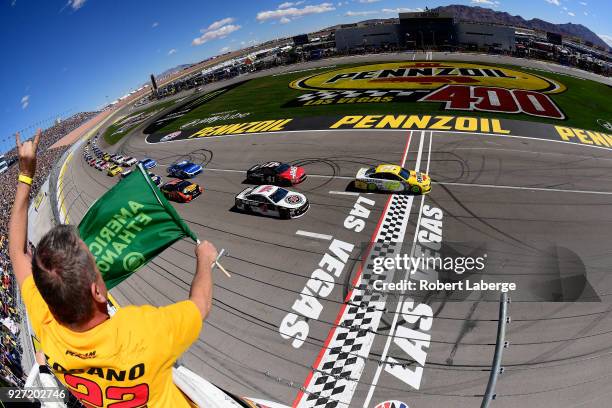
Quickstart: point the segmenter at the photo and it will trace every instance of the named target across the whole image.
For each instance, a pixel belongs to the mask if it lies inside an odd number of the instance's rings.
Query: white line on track
[[[360,195],[361,194],[357,192],[343,191],[329,191],[329,194],[341,195],[356,196]]]
[[[479,184],[467,183],[445,182],[436,182],[432,181],[433,184],[464,187],[487,188],[491,188],[515,190],[540,191],[549,192],[557,192],[579,194],[608,195],[612,195],[612,192],[587,190],[574,190],[538,187],[528,187],[501,185]],[[354,177],[344,176],[322,175],[307,175],[311,178],[331,178],[349,180],[354,180]],[[230,169],[225,169],[205,168],[204,171],[217,172],[247,173],[245,172],[247,171]],[[354,192],[330,191],[329,194],[359,195],[359,193]],[[422,137],[417,158],[417,163],[420,163],[420,157],[423,140]],[[415,170],[418,171],[419,165],[415,165]],[[429,157],[426,165],[429,166]],[[168,167],[167,165],[157,165],[159,166]],[[429,168],[428,166],[426,171],[428,174]],[[431,144],[431,134],[430,136],[430,146]],[[429,155],[431,155],[431,150],[429,150]],[[406,164],[402,162],[402,167]]]
[[[428,155],[426,169],[425,173],[428,174],[430,166],[431,158],[432,145],[433,133],[430,131],[429,145],[428,150]]]
[[[417,173],[419,171],[422,155],[423,145],[425,137],[425,131],[421,131],[421,136],[420,138],[418,151],[414,169]],[[402,168],[405,164],[406,163],[402,163]]]
[[[519,149],[494,148],[490,147],[456,147],[452,150],[487,150],[494,151],[513,152],[534,154],[541,155],[547,155],[566,156],[570,155],[576,157],[578,156],[596,160],[612,161],[612,158],[607,158],[584,154],[578,154],[574,152],[561,153],[555,152],[549,152]]]
[[[310,178],[334,178],[339,179],[354,180],[354,177],[345,176],[331,175],[326,175],[308,174],[307,177]],[[212,168],[204,167],[204,172],[222,172],[241,173],[246,174],[245,170],[228,169],[224,169]],[[169,167],[166,165],[160,165],[158,166]]]
[[[612,195],[612,192],[601,191],[581,190],[555,189],[557,188],[528,187],[514,186],[500,185],[478,184],[465,183],[445,182],[432,182],[432,184],[466,187],[487,188],[507,189],[512,190],[542,191],[547,192],[559,192],[566,193],[583,194],[606,195]]]
[[[301,230],[299,230],[294,234],[306,237],[330,241],[334,238],[330,235],[317,233]]]

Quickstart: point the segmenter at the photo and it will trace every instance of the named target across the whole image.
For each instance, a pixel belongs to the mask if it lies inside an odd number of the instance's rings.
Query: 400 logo
[[[566,91],[564,85],[548,78],[518,70],[475,63],[451,62],[415,62],[411,61],[368,65],[337,69],[295,80],[289,85],[294,89],[314,91],[302,95],[286,104],[285,107],[370,103],[409,102],[443,102],[445,110],[463,110],[508,113],[521,113],[534,116],[558,119],[564,119],[565,115],[548,95]]]

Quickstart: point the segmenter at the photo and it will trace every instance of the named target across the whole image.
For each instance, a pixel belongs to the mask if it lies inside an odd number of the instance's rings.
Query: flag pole
[[[228,278],[232,278],[229,272],[220,264],[219,260],[222,256],[226,254],[227,251],[223,248],[219,251],[219,252],[216,258],[213,262],[211,266],[211,270],[213,270],[216,265]],[[196,242],[197,246],[198,245],[202,242],[198,239]]]

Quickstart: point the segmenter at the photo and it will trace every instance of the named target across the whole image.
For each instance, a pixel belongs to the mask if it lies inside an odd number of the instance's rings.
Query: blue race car
[[[201,166],[185,160],[176,163],[172,165],[168,168],[168,174],[169,176],[183,179],[187,178],[191,178],[198,174],[202,172],[203,168]]]
[[[149,158],[144,158],[146,159],[140,160],[140,162],[146,170],[150,169],[156,166],[157,164],[158,163],[154,160]]]
[[[159,187],[162,183],[162,178],[158,175],[155,174],[151,172],[148,172],[148,174],[151,179],[155,184],[155,185]]]

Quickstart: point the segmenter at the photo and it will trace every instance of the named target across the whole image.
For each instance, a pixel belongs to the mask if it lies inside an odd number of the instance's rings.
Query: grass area
[[[507,65],[500,66],[527,72],[555,80],[565,85],[568,89],[560,94],[549,95],[568,117],[564,120],[549,119],[522,114],[506,114],[485,112],[456,110],[443,110],[443,103],[421,102],[407,102],[336,104],[299,107],[281,107],[286,103],[294,99],[305,92],[290,88],[289,83],[293,80],[323,71],[321,69],[260,78],[249,81],[202,105],[185,115],[167,124],[160,132],[171,132],[177,130],[183,125],[196,119],[206,118],[214,113],[234,109],[241,113],[251,112],[249,116],[241,120],[232,120],[216,121],[214,125],[239,122],[299,117],[362,114],[436,114],[465,115],[540,122],[604,131],[597,123],[597,119],[612,120],[612,88],[594,81],[578,79],[574,77]],[[341,66],[346,67],[367,64],[350,64]]]
[[[157,111],[160,111],[169,107],[175,104],[176,100],[168,100],[170,101],[161,102],[144,109],[133,112],[117,120],[110,126],[106,130],[103,135],[104,140],[109,144],[112,145],[118,142],[123,137],[143,123],[146,119],[130,124],[128,119],[141,115],[149,117]]]

